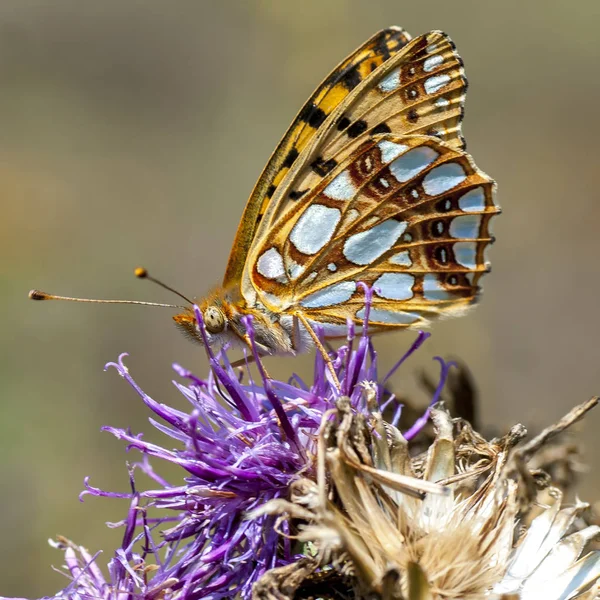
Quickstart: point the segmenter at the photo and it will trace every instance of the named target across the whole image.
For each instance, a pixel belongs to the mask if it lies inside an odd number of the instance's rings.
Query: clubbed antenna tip
[[[28,296],[31,300],[46,300],[51,299],[51,296],[39,290],[33,289],[29,291]]]

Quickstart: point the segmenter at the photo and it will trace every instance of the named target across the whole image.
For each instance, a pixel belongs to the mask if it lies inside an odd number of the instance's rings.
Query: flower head
[[[200,379],[178,364],[173,366],[180,380],[174,384],[190,405],[186,412],[152,399],[132,378],[121,354],[117,362],[107,364],[126,380],[152,412],[151,423],[171,441],[161,446],[125,429],[109,427],[103,428],[128,444],[127,449],[140,451],[143,459],[131,466],[131,492],[123,493],[108,492],[92,486],[87,479],[84,495],[130,498],[131,506],[127,518],[121,524],[126,528],[123,543],[109,563],[109,574],[105,579],[97,565],[97,557],[63,539],[56,545],[65,551],[66,570],[73,581],[57,597],[107,598],[121,591],[129,598],[250,598],[254,584],[268,571],[289,565],[300,559],[300,549],[293,543],[291,525],[267,514],[247,517],[269,501],[288,498],[294,482],[303,477],[316,480],[319,431],[324,416],[335,407],[339,398],[346,398],[353,411],[367,415],[375,403],[379,408],[392,406],[396,399],[384,390],[387,379],[429,336],[421,332],[390,373],[378,383],[377,356],[366,330],[356,338],[353,326],[349,326],[347,343],[331,354],[333,369],[342,387],[338,389],[322,357],[317,354],[312,381],[307,385],[295,374],[287,382],[268,379],[261,358],[256,354],[248,356],[248,368],[233,368],[225,349],[215,356],[208,348],[211,371],[206,379]],[[157,460],[166,461],[182,469],[182,480],[174,483],[164,480],[154,468]],[[156,483],[155,489],[138,490],[133,474],[139,470]],[[442,378],[433,400],[438,399],[449,366],[442,362]],[[427,419],[405,432],[407,436],[415,435]],[[257,364],[258,378],[252,378],[249,364],[253,360]],[[365,401],[365,384],[371,391],[370,401]],[[246,323],[252,339],[252,322]],[[203,316],[195,311],[200,323]]]

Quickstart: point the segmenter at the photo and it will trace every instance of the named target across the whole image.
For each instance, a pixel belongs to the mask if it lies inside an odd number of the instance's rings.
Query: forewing
[[[263,216],[278,188],[300,155],[310,144],[316,133],[334,110],[360,83],[366,79],[379,67],[409,42],[410,36],[402,28],[392,27],[377,33],[340,64],[322,83],[305,104],[280,142],[263,171],[246,205],[236,236],[229,259],[223,284],[226,288],[241,280],[247,254]]]
[[[400,51],[383,64],[341,101],[323,122],[278,186],[270,202],[264,206],[264,215],[256,231],[256,239],[267,236],[278,221],[295,208],[296,201],[306,195],[310,196],[321,181],[368,139],[374,136],[389,133],[400,135],[422,134],[435,136],[457,149],[464,149],[461,127],[467,83],[464,74],[463,64],[452,41],[443,33],[434,31],[413,39]]]
[[[347,156],[281,219],[276,222],[269,237],[262,240],[251,274],[252,282],[266,306],[278,312],[300,311],[313,321],[342,326],[348,318],[360,323],[364,316],[364,295],[358,283],[363,282],[373,287],[374,293],[370,323],[383,328],[421,326],[432,317],[455,314],[468,307],[478,297],[480,277],[489,269],[485,249],[493,241],[489,220],[500,211],[493,199],[494,182],[476,167],[469,154],[432,136],[383,134],[368,137]]]

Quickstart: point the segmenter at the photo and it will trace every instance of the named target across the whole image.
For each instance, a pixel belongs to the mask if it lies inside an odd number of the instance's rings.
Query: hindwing
[[[375,288],[370,322],[384,326],[422,326],[430,317],[454,313],[468,307],[477,297],[480,279],[489,267],[484,251],[493,240],[489,220],[500,211],[493,201],[494,182],[486,175],[479,171],[468,154],[432,136],[383,134],[370,137],[350,154],[304,198],[297,200],[294,209],[276,222],[269,237],[260,240],[250,278],[261,299],[270,309],[280,312],[300,311],[312,320],[341,325],[349,318],[359,323],[364,316],[364,295],[358,283],[363,282]]]

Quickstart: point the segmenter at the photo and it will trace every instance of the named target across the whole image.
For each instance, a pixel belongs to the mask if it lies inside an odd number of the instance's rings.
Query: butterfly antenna
[[[113,300],[93,299],[59,296],[34,289],[29,292],[29,299],[40,301],[43,300],[59,300],[77,302],[81,302],[107,304],[130,304],[150,306],[182,309],[187,307],[177,305],[131,300]]]
[[[175,294],[187,302],[191,305],[195,303],[181,293],[157,279],[149,275],[148,271],[142,267],[137,267],[134,271],[136,277],[143,279],[146,279]]]

